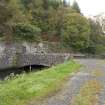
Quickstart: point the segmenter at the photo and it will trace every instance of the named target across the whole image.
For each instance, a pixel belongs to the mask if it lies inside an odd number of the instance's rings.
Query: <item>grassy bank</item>
[[[48,69],[34,73],[25,74],[25,73],[16,78],[12,79],[13,80],[8,80],[0,82],[0,105],[26,105],[30,100],[34,100],[39,99],[43,97],[45,97],[50,94],[58,90],[64,82],[66,77],[70,75],[72,73],[76,71],[80,66],[80,65],[72,61],[70,61],[63,64],[58,65],[49,69]]]

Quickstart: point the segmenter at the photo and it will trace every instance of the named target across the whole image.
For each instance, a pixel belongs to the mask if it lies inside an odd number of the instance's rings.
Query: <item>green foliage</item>
[[[72,7],[75,11],[76,10],[77,13],[81,13],[78,3],[75,1],[74,0]]]
[[[20,38],[21,39],[28,41],[39,41],[40,40],[40,36],[41,30],[40,28],[33,26],[35,25],[27,24],[17,24],[15,28],[15,32],[16,36]]]
[[[100,44],[96,45],[95,49],[96,47],[96,52],[94,53],[99,54],[103,54],[104,56],[105,50],[105,46],[101,44]]]
[[[62,40],[66,46],[67,46],[73,49],[74,50],[81,51],[88,47],[89,42],[90,28],[88,21],[88,20],[79,14],[75,13],[71,13],[73,14],[69,14],[65,17],[64,22],[64,24],[62,30]]]
[[[28,14],[29,13],[25,14],[24,9],[24,7],[22,3],[21,4],[21,0],[10,0],[10,1],[8,5],[9,8],[11,8],[12,16],[11,21],[11,25],[14,27],[16,24],[21,23],[29,23],[30,22],[27,15],[30,15]],[[15,15],[14,16],[14,14],[15,14]]]
[[[48,24],[48,29],[50,29],[46,32],[50,32],[50,34],[54,35],[54,34],[58,36],[62,35],[61,34],[61,30],[62,28],[64,23],[63,22],[63,21],[67,14],[75,13],[75,11],[69,7],[65,7],[67,8],[61,6],[60,7],[56,9],[50,8],[49,11]]]
[[[99,22],[98,21],[94,21],[90,19],[89,20],[90,25],[91,29],[91,32],[89,41],[89,45],[87,49],[86,50],[87,53],[97,54],[101,54],[104,53],[105,49],[104,47],[105,45],[105,36],[101,34],[104,34],[102,32],[102,28]]]
[[[91,20],[90,18],[89,21],[91,29],[91,33],[90,38],[93,42],[97,43],[98,42],[100,37],[101,37],[102,33],[102,27],[101,27],[99,22]]]
[[[0,105],[25,105],[30,103],[30,99],[32,103],[32,101],[37,101],[43,97],[45,97],[58,90],[65,81],[64,81],[67,76],[68,76],[72,73],[78,70],[77,68],[81,67],[80,66],[80,65],[72,61],[65,63],[51,68],[46,70],[40,71],[36,73],[23,74],[19,76],[15,77],[14,76],[12,73],[11,77],[13,77],[9,80],[6,80],[0,83]]]
[[[21,3],[20,0],[4,0],[6,1],[1,2],[3,1],[0,1],[0,9],[1,7],[0,12],[0,22],[1,20],[0,25],[0,30],[5,37],[5,42],[9,44],[13,39],[12,40],[13,36],[13,33],[14,25],[18,23],[19,22],[26,22],[27,21],[24,15],[23,14],[21,9],[22,9]]]
[[[102,28],[98,21],[94,22],[93,20],[89,19],[89,22],[83,15],[82,17],[81,12],[78,4],[75,0],[72,6],[70,8],[70,5],[66,3],[66,0],[1,0],[0,3],[0,37],[4,40],[8,42],[10,42],[16,39],[28,41],[35,41],[35,42],[40,40],[45,41],[49,41],[50,43],[50,39],[53,38],[52,42],[53,41],[55,41],[55,39],[59,40],[59,44],[63,42],[63,44],[72,50],[79,51],[79,52],[96,53],[97,46],[102,45],[100,46],[104,46],[105,44],[105,38],[103,37]],[[46,35],[47,38],[43,39],[42,39],[46,33]]]
[[[51,7],[55,9],[57,9],[62,3],[62,1],[60,0],[49,0],[49,7]]]
[[[4,24],[4,23],[8,23],[6,22],[11,19],[12,15],[11,11],[10,13],[11,9],[8,7],[8,3],[7,0],[0,0],[0,26]]]

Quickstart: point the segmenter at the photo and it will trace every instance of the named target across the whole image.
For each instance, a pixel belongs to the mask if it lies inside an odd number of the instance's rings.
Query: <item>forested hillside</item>
[[[105,50],[105,37],[102,31],[102,29],[99,23],[87,18],[83,16],[77,2],[74,2],[72,6],[69,4],[64,0],[15,0],[1,0],[0,3],[0,36],[2,41],[5,41],[6,44],[17,41],[38,42],[37,43],[45,41],[50,42],[55,42],[60,43],[60,45],[72,52],[79,52],[97,54],[103,54]]]

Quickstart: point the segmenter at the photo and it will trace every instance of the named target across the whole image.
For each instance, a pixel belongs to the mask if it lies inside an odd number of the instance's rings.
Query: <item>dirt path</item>
[[[77,59],[79,60],[75,60],[83,65],[84,65],[81,69],[81,71],[76,74],[71,78],[68,81],[65,85],[65,87],[55,95],[51,97],[50,97],[39,104],[30,104],[33,105],[105,105],[105,61],[101,60],[93,59]]]

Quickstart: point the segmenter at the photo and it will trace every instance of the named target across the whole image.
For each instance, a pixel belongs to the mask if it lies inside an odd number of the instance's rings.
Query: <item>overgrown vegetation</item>
[[[64,83],[66,78],[72,73],[76,71],[77,71],[80,66],[80,65],[74,62],[74,61],[71,61],[67,62],[63,63],[65,64],[61,64],[57,66],[52,67],[52,68],[37,72],[33,73],[25,74],[25,73],[21,75],[16,77],[12,76],[12,78],[11,79],[0,82],[0,105],[27,105],[25,104],[31,101],[31,102],[36,100],[37,101],[42,98],[52,94],[54,92],[58,90]]]
[[[90,31],[90,27],[88,22],[85,17],[84,17],[77,13],[71,13],[73,14],[69,14],[65,17],[62,29],[62,35],[63,33],[62,37],[64,44],[70,48],[74,51],[76,50],[77,51],[82,51],[80,52],[84,51],[84,49],[88,48],[89,42]]]
[[[105,37],[103,34],[101,25],[98,22],[91,19],[86,19],[88,18],[84,17],[76,1],[75,1],[71,7],[69,4],[65,1],[67,0],[1,0],[0,3],[0,35],[5,42],[5,43],[9,43],[14,41],[19,40],[34,42],[40,42],[46,41],[51,42],[58,42],[62,45],[60,46],[68,47],[69,51],[73,51],[85,53],[98,54],[103,54],[105,50]]]

